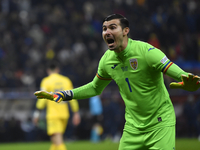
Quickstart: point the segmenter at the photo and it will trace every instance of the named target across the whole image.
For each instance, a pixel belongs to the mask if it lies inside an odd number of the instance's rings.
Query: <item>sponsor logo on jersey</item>
[[[114,69],[118,64],[116,64],[112,67],[110,68]]]
[[[138,62],[137,59],[131,59],[129,60],[131,68],[134,70],[136,70],[138,66]]]
[[[157,118],[159,123],[160,122],[162,121],[162,118],[161,117]]]
[[[149,48],[148,51],[155,49],[155,47],[151,48]]]
[[[161,60],[161,63],[165,64],[168,59],[165,55]]]
[[[124,66],[126,67],[121,67],[122,71],[125,72],[123,71],[128,71],[128,66]]]

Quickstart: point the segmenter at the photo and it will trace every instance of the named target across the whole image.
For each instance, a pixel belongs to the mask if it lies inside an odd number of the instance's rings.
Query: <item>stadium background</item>
[[[1,0],[0,3],[0,142],[33,141],[44,141],[50,139],[46,136],[45,125],[45,112],[42,114],[40,123],[38,127],[34,127],[31,121],[32,114],[35,107],[36,100],[33,94],[39,88],[41,79],[47,75],[45,67],[46,63],[52,60],[60,61],[62,74],[67,76],[73,81],[75,88],[91,81],[96,74],[98,62],[101,57],[107,48],[103,41],[101,36],[102,24],[102,19],[106,16],[113,13],[120,13],[128,18],[131,27],[130,37],[137,40],[142,40],[150,43],[165,52],[168,57],[186,71],[200,75],[200,1],[196,0],[100,0],[7,0]],[[174,80],[164,75],[166,85],[169,91],[175,110],[177,118],[177,138],[197,138],[200,134],[200,97],[199,90],[193,93],[180,90],[170,90],[169,83]],[[104,131],[102,138],[110,137],[114,140],[119,138],[122,132],[124,121],[124,105],[119,93],[116,85],[113,81],[104,91],[101,96],[103,107],[103,114],[104,118],[103,123]],[[69,140],[82,140],[89,139],[91,127],[88,99],[79,100],[82,122],[76,129],[69,123],[65,136]]]

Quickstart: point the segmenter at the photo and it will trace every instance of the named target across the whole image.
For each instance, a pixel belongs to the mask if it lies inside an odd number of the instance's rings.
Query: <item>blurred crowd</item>
[[[110,14],[119,13],[125,16],[130,22],[130,36],[132,39],[145,41],[162,50],[171,60],[179,65],[184,69],[189,70],[200,75],[200,1],[196,0],[131,0],[35,0],[0,0],[0,11],[0,90],[7,89],[19,89],[24,88],[39,89],[40,85],[41,79],[46,76],[46,64],[52,60],[57,60],[60,64],[61,74],[68,76],[76,87],[80,86],[91,81],[96,73],[99,59],[107,49],[101,35],[103,18]],[[118,139],[123,128],[124,120],[124,106],[120,96],[111,90],[109,90],[101,95],[103,108],[103,113],[104,119],[101,121],[104,131],[101,138],[112,137]],[[177,116],[178,136],[195,136],[200,135],[200,112],[196,111],[198,105],[200,111],[199,96],[193,99],[189,98],[182,103],[175,104],[175,109]],[[13,118],[8,121],[0,118],[0,137],[8,137],[0,139],[0,141],[8,141],[28,139],[30,140],[37,139],[35,130],[39,131],[41,135],[38,137],[44,139],[48,138],[44,130],[36,129],[30,122],[30,118],[25,122],[21,122]],[[81,124],[76,131],[78,138],[86,138],[81,136],[91,136],[88,134],[92,126],[87,123],[91,121],[91,117],[82,112],[82,120]],[[171,79],[165,76],[165,81],[168,86]],[[70,138],[72,132],[67,134]],[[18,138],[17,135],[23,135]],[[111,81],[111,85],[115,84]],[[186,119],[193,119],[192,121]]]
[[[0,88],[38,88],[41,80],[46,75],[45,70],[47,62],[51,60],[58,60],[61,64],[62,74],[69,76],[77,87],[92,80],[96,72],[98,62],[102,55],[107,49],[101,37],[102,23],[103,18],[110,14],[119,13],[127,17],[130,22],[130,37],[134,39],[146,41],[165,52],[168,57],[173,61],[178,63],[185,62],[195,62],[196,65],[200,59],[200,8],[200,1],[194,0],[161,0],[163,1],[153,0],[149,1],[145,0],[111,0],[107,1],[97,0],[44,0],[1,0],[0,19]]]

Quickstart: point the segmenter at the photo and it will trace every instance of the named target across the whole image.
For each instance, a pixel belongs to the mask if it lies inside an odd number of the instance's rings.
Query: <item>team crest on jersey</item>
[[[129,60],[131,68],[134,70],[136,70],[138,66],[138,62],[137,59],[131,59]]]

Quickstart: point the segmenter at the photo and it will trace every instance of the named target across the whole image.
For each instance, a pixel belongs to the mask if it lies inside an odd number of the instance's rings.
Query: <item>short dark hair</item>
[[[59,65],[57,61],[50,61],[49,63],[48,61],[47,68],[51,70],[56,70],[54,69],[59,68]]]
[[[118,14],[112,14],[108,16],[103,19],[103,24],[105,21],[109,21],[115,19],[119,19],[120,20],[120,24],[123,30],[125,27],[129,27],[129,23],[128,19],[123,16],[124,15]]]

